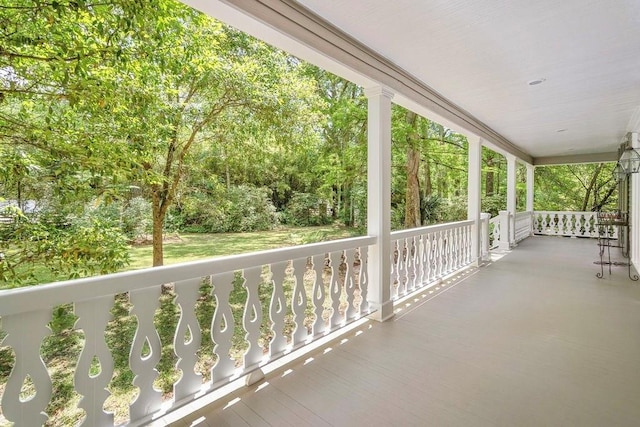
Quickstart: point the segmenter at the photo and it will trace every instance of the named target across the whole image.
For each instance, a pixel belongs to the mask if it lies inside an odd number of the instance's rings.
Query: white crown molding
[[[537,157],[533,159],[533,166],[544,166],[559,165],[583,163],[616,162],[619,157],[618,152],[608,152],[604,153],[597,153],[581,154],[561,156]]]

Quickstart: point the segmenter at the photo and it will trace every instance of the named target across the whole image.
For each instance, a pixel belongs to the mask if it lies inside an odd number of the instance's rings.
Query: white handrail
[[[365,236],[333,241],[227,256],[203,260],[105,275],[0,291],[0,316],[50,308],[73,301],[78,302],[103,296],[144,289],[150,287],[189,279],[245,269],[254,266],[265,265],[358,247],[374,245],[377,237]]]

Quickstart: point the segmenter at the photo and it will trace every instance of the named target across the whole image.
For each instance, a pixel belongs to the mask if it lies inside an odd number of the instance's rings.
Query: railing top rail
[[[423,234],[440,231],[452,229],[459,227],[470,225],[474,224],[475,220],[466,220],[462,221],[452,222],[441,224],[439,224],[421,227],[404,230],[395,231],[391,233],[391,240],[397,240],[417,236]]]
[[[331,241],[221,257],[171,265],[124,272],[47,284],[0,291],[0,316],[46,309],[62,304],[87,300],[179,281],[286,261],[332,252],[375,244],[378,239],[373,236],[364,236]]]
[[[517,217],[521,217],[530,215],[534,213],[534,211],[519,211],[521,212],[516,212],[515,216]]]
[[[545,211],[537,210],[533,212],[535,213],[533,214],[558,214],[567,215],[582,214],[586,214],[591,215],[591,214],[595,215],[597,213],[594,211]]]

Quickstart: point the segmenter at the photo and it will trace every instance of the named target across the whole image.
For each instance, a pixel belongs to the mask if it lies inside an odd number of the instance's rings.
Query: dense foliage
[[[0,226],[0,281],[12,285],[34,282],[37,268],[58,268],[70,277],[115,271],[127,264],[127,243],[153,241],[153,266],[163,263],[163,237],[168,231],[215,232],[266,230],[283,225],[321,225],[335,222],[362,229],[366,228],[366,99],[360,87],[303,62],[172,0],[132,0],[31,2],[24,0],[0,7],[0,201],[11,201],[13,206],[5,209]],[[393,106],[392,227],[396,229],[466,218],[467,144],[465,137],[401,107]],[[616,200],[607,165],[584,165],[559,168],[537,168],[536,209],[591,209]],[[483,149],[483,209],[494,214],[505,207],[506,166],[502,155]],[[518,169],[518,207],[524,207],[524,169]]]

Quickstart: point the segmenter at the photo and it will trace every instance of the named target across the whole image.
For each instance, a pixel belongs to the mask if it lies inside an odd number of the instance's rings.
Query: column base
[[[369,303],[371,310],[375,310],[374,312],[367,316],[369,319],[381,322],[384,322],[394,317],[395,315],[394,310],[394,306],[393,301],[388,301],[381,304],[377,304],[372,302]]]

